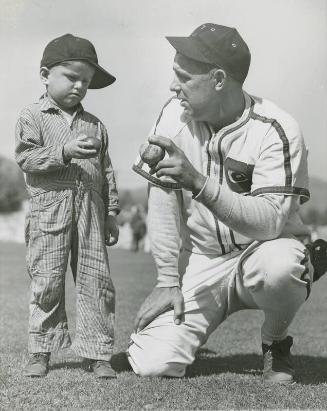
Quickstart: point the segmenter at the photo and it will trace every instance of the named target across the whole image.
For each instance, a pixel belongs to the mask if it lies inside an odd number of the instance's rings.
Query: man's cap
[[[92,65],[95,69],[95,73],[89,86],[90,89],[98,89],[103,88],[113,83],[117,79],[98,64],[98,60],[95,48],[89,40],[75,36],[71,34],[66,34],[49,42],[44,50],[40,66],[49,68],[64,61],[77,60],[85,61]]]
[[[169,42],[180,54],[197,61],[210,64],[225,69],[234,79],[243,83],[248,73],[251,57],[249,48],[236,29],[211,23],[205,23],[194,30],[189,37],[166,37]]]

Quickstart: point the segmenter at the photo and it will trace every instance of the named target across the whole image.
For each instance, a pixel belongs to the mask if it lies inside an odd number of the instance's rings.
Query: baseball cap
[[[75,36],[71,34],[66,34],[49,42],[44,50],[40,66],[49,68],[64,61],[77,60],[85,61],[92,65],[95,69],[95,73],[89,86],[90,89],[98,89],[103,88],[113,83],[117,79],[99,65],[97,55],[94,46],[89,40]]]
[[[234,79],[243,83],[248,73],[251,57],[249,49],[247,45],[235,28],[209,23],[205,23],[195,29],[189,37],[166,37],[172,46],[181,54],[191,59],[221,67],[227,71]]]

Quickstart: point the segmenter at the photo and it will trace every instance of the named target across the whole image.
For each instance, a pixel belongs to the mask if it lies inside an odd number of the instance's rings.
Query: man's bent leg
[[[313,269],[309,261],[307,251],[303,244],[292,238],[283,238],[265,242],[258,246],[251,255],[243,259],[243,275],[238,275],[236,281],[236,288],[239,296],[245,305],[251,308],[258,308],[264,310],[265,318],[262,328],[262,348],[264,365],[263,374],[264,380],[269,383],[287,384],[293,381],[294,371],[290,351],[293,341],[292,337],[288,336],[288,328],[301,305],[309,296],[313,273]]]
[[[265,315],[265,319],[262,328],[262,341],[266,344],[270,344],[274,341],[279,341],[284,339],[287,335],[288,328],[301,305],[308,298],[312,281],[312,267],[309,261],[305,246],[300,242],[293,238],[281,238],[262,243],[254,250],[252,254],[244,259],[242,263],[242,273],[237,276],[237,281],[236,288],[239,296],[246,306],[263,310]]]
[[[174,324],[174,314],[171,310],[160,315],[146,327],[136,334],[132,334],[128,354],[129,361],[136,374],[143,376],[166,376],[181,377],[185,375],[186,367],[194,361],[196,352],[200,346],[204,344],[211,333],[226,317],[228,301],[228,283],[232,272],[235,266],[235,258],[225,257],[213,257],[182,252],[180,272],[184,273],[182,290],[184,298],[184,318],[180,325]]]

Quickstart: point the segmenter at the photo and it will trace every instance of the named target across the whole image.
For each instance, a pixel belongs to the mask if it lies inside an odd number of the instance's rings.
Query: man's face
[[[170,90],[176,93],[181,105],[184,109],[184,114],[189,118],[199,121],[207,121],[208,113],[212,111],[212,106],[217,96],[214,79],[210,74],[210,68],[204,64],[197,62],[177,53],[174,60],[173,69],[175,74]]]
[[[50,96],[58,105],[58,106],[64,110],[68,110],[76,106],[85,96],[95,71],[95,70],[91,65],[86,62],[80,61],[69,61],[50,68],[46,81],[44,81],[47,86],[47,91]]]

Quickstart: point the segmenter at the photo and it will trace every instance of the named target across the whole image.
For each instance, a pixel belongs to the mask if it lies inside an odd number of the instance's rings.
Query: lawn
[[[42,379],[27,379],[22,376],[21,372],[26,360],[28,280],[25,270],[25,249],[23,245],[0,243],[0,300],[1,304],[0,341],[0,409],[41,409],[88,409],[93,410],[116,409],[263,409],[327,409],[327,298],[327,276],[316,284],[308,302],[299,312],[292,326],[291,333],[295,339],[294,360],[298,374],[297,383],[289,386],[266,386],[261,380],[260,331],[261,313],[253,311],[244,311],[233,315],[212,335],[205,347],[200,350],[197,360],[189,369],[186,377],[182,379],[139,378],[128,369],[124,355],[136,312],[140,304],[154,283],[154,266],[150,255],[114,249],[110,253],[112,274],[117,292],[116,348],[113,364],[119,374],[117,380],[95,380],[92,374],[85,372],[81,366],[81,360],[68,350],[52,356],[51,370],[47,377]],[[67,300],[70,325],[74,327],[74,292],[70,273],[67,277]]]

